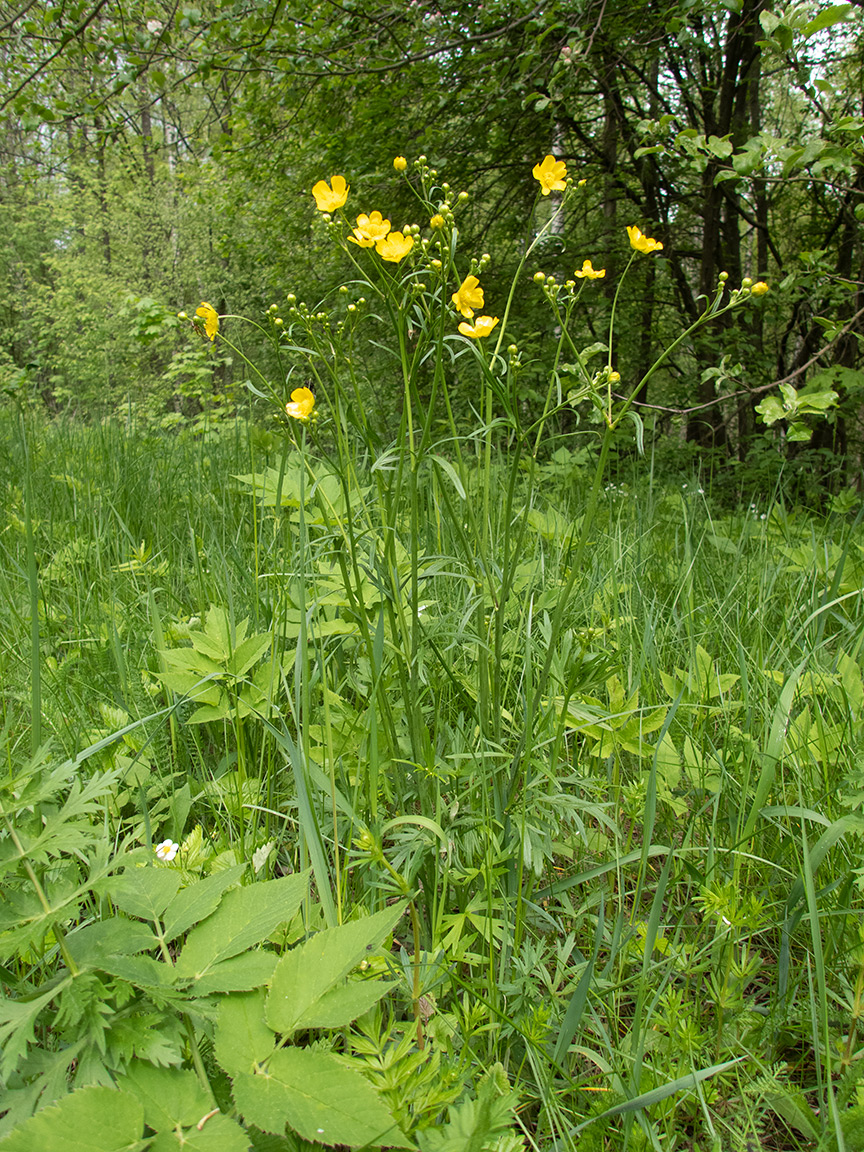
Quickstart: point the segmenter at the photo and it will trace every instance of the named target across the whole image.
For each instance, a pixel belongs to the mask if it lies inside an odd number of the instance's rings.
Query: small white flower
[[[156,846],[155,853],[159,859],[166,862],[171,862],[175,857],[179,849],[179,844],[167,839]]]
[[[146,25],[148,32],[155,35],[162,31],[163,25],[161,21],[157,20],[149,20]]]

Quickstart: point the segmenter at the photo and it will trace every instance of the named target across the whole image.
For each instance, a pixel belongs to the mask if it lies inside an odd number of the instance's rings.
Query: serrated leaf
[[[201,1128],[196,1125],[183,1131],[161,1132],[149,1147],[149,1152],[245,1152],[252,1147],[248,1136],[237,1122],[220,1113],[203,1120]]]
[[[252,1072],[254,1065],[263,1063],[270,1057],[275,1049],[275,1036],[264,1020],[264,1006],[266,993],[263,989],[253,993],[228,996],[221,1004],[215,1036],[215,1056],[221,1067],[232,1076]]]
[[[172,966],[146,956],[112,956],[108,955],[100,962],[92,964],[98,969],[111,975],[116,976],[136,986],[148,988],[155,988],[172,984],[174,977],[174,970]]]
[[[231,707],[226,693],[222,699],[221,703],[204,705],[200,707],[188,717],[187,723],[196,724],[222,720],[227,718],[231,713]]]
[[[341,1028],[352,1022],[371,1008],[390,990],[396,987],[396,983],[371,979],[369,980],[352,982],[332,989],[321,997],[298,1021],[295,1027],[299,1029],[323,1027],[328,1028]]]
[[[228,663],[228,669],[236,677],[242,677],[263,655],[272,642],[270,636],[265,634],[259,634],[250,637],[237,647]]]
[[[295,948],[281,959],[274,974],[266,1008],[266,1020],[275,1031],[291,1034],[299,1025],[299,1021],[313,1013],[317,1003],[366,956],[367,950],[380,943],[396,924],[404,912],[403,904],[368,917],[319,932],[303,944]]]
[[[35,1042],[34,1029],[36,1021],[41,1011],[64,989],[72,985],[73,977],[68,977],[59,984],[32,1000],[12,1000],[0,997],[0,1060],[0,1075],[7,1079],[17,1065],[19,1058],[26,1053],[28,1045]]]
[[[404,1136],[395,1129],[390,1113],[371,1084],[357,1072],[347,1067],[329,1053],[296,1048],[284,1048],[277,1051],[267,1063],[266,1072],[239,1075],[234,1082],[234,1098],[246,1120],[269,1132],[282,1133],[287,1123],[306,1139],[328,1145],[343,1144],[354,1147],[366,1144],[408,1146]]]
[[[213,914],[191,931],[176,965],[177,977],[199,979],[216,964],[237,954],[267,938],[279,924],[292,919],[306,894],[309,876],[309,871],[229,891]]]
[[[125,913],[147,920],[157,920],[176,894],[180,884],[180,874],[175,870],[152,866],[148,867],[127,869],[121,876],[111,880],[109,890],[114,903]]]
[[[178,892],[164,911],[164,919],[165,941],[171,941],[196,924],[204,920],[216,909],[225,891],[240,879],[245,869],[245,864],[238,864],[220,873],[213,874]]]
[[[90,964],[97,967],[106,956],[131,955],[154,948],[157,942],[152,930],[146,925],[120,917],[111,917],[90,925],[67,936],[67,946],[71,956],[81,967]]]
[[[144,1125],[143,1108],[139,1100],[128,1093],[104,1086],[89,1086],[62,1098],[58,1104],[45,1108],[0,1141],[0,1152],[109,1152],[124,1152],[141,1141]]]
[[[195,982],[195,994],[201,996],[210,995],[214,993],[243,992],[258,988],[267,983],[272,977],[278,958],[275,953],[262,950],[257,950],[241,954],[216,964],[208,973]]]
[[[139,1100],[143,1108],[144,1122],[156,1131],[195,1124],[213,1107],[209,1094],[205,1092],[195,1073],[189,1070],[161,1068],[136,1060],[131,1063],[126,1074],[118,1080],[118,1086]]]

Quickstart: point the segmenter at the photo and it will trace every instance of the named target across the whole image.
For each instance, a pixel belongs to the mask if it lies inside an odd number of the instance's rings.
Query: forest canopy
[[[469,193],[458,220],[462,250],[492,255],[486,281],[506,285],[529,239],[523,232],[536,191],[531,166],[551,153],[584,187],[532,256],[520,304],[518,343],[525,349],[524,403],[531,406],[542,383],[530,370],[555,335],[529,278],[538,271],[565,279],[588,258],[608,272],[584,310],[586,336],[605,330],[625,255],[624,227],[639,225],[664,245],[656,260],[643,262],[622,291],[617,366],[628,379],[640,380],[658,353],[701,314],[721,275],[771,286],[744,322],[720,320],[677,349],[638,396],[639,411],[658,437],[743,461],[765,447],[820,453],[820,475],[840,484],[861,465],[862,220],[864,209],[861,5],[698,0],[646,5],[626,0],[393,5],[332,1],[299,7],[286,0],[219,2],[204,8],[157,1],[37,2],[0,5],[0,215],[0,375],[5,387],[54,412],[133,412],[162,426],[238,401],[244,372],[223,353],[194,343],[176,313],[208,299],[220,314],[258,315],[293,291],[313,304],[337,286],[340,274],[314,209],[311,187],[337,171],[369,201],[393,181],[392,157],[426,155],[447,187]],[[781,382],[805,394],[837,391],[837,405],[804,448],[779,416],[768,429],[756,410]],[[388,210],[410,221],[415,206],[404,187]]]

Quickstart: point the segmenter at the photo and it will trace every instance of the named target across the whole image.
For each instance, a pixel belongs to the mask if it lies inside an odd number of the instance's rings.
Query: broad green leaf
[[[204,1090],[195,1073],[189,1070],[170,1068],[158,1068],[140,1061],[132,1061],[126,1075],[118,1079],[118,1086],[139,1100],[143,1108],[145,1123],[157,1131],[196,1124],[213,1106],[210,1096]]]
[[[0,1141],[0,1152],[125,1152],[131,1147],[137,1147],[143,1134],[144,1122],[143,1107],[139,1100],[128,1093],[104,1086],[89,1086],[62,1098],[58,1104],[45,1108]]]
[[[405,1147],[405,1138],[394,1126],[389,1111],[371,1084],[362,1076],[329,1053],[295,1048],[284,1048],[277,1051],[268,1061],[265,1073],[239,1075],[234,1082],[234,1098],[246,1120],[269,1132],[282,1133],[287,1123],[306,1139],[328,1145],[343,1144],[350,1146],[392,1144]]]
[[[68,936],[67,945],[72,958],[81,966],[91,964],[97,967],[106,956],[127,956],[154,948],[157,942],[152,930],[146,925],[120,917],[111,917],[90,925]]]
[[[165,910],[163,918],[166,942],[172,940],[207,917],[216,909],[225,891],[240,879],[245,869],[245,864],[238,864],[222,872],[210,876],[193,884],[177,893]]]
[[[196,1125],[182,1131],[160,1132],[149,1148],[149,1152],[245,1152],[252,1147],[249,1138],[241,1126],[234,1120],[219,1113],[202,1119],[200,1128]]]
[[[228,996],[221,1004],[215,1038],[215,1055],[221,1067],[233,1077],[243,1073],[251,1073],[255,1065],[263,1063],[271,1056],[275,1048],[275,1036],[264,1020],[265,993],[263,989],[252,993]]]
[[[829,5],[803,27],[803,34],[805,38],[809,38],[819,31],[831,26],[836,23],[850,20],[854,8],[854,4],[844,3],[843,4]]]
[[[237,647],[228,663],[228,669],[235,677],[241,677],[260,659],[271,644],[271,637],[267,634],[259,634],[250,637]]]
[[[309,871],[229,891],[216,911],[190,932],[176,966],[177,977],[199,979],[218,962],[227,959],[264,940],[281,923],[292,919],[307,894]]]
[[[232,709],[226,693],[218,703],[203,705],[188,717],[187,722],[196,724],[222,720],[228,718],[231,714]]]
[[[174,869],[153,866],[127,869],[123,874],[110,882],[110,894],[115,904],[125,913],[147,920],[154,920],[160,917],[177,892],[181,878],[179,872]]]
[[[768,396],[755,406],[755,411],[762,417],[763,421],[766,425],[771,426],[779,420],[784,418],[786,414],[783,406],[777,398],[773,396]]]
[[[245,992],[262,986],[271,979],[278,960],[276,953],[262,950],[248,951],[217,964],[195,983],[195,995],[204,996],[219,992]]]
[[[394,982],[386,982],[375,979],[351,982],[332,989],[326,993],[302,1015],[294,1029],[317,1028],[340,1028],[352,1022],[371,1008],[389,991],[398,985]]]
[[[147,956],[113,956],[109,954],[101,962],[93,962],[92,966],[111,975],[117,976],[135,986],[155,988],[173,983],[174,971],[172,966]]]
[[[303,944],[295,948],[281,959],[274,974],[266,1009],[266,1020],[275,1031],[290,1033],[300,1026],[300,1021],[313,1017],[317,1003],[365,957],[369,949],[379,944],[394,927],[404,912],[404,905],[400,904],[368,917],[319,932]]]

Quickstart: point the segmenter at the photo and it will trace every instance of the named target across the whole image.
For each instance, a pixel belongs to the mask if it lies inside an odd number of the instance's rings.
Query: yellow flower
[[[407,167],[407,161],[405,157],[401,156],[396,156],[393,161],[393,166],[396,171],[404,171]]]
[[[656,240],[652,238],[647,237],[636,225],[626,227],[630,242],[632,248],[643,253],[648,254],[663,249],[664,245]]]
[[[318,210],[324,212],[332,212],[345,205],[349,188],[344,178],[340,175],[333,175],[329,186],[326,181],[321,180],[313,186],[312,193],[315,198]]]
[[[751,295],[757,296],[761,296],[769,291],[769,287],[766,282],[759,281],[752,286],[751,291]]]
[[[537,164],[533,169],[533,176],[540,182],[542,195],[547,196],[553,191],[563,191],[566,186],[566,164],[562,161],[557,161],[553,155],[547,155],[542,162]]]
[[[590,259],[585,259],[583,263],[582,269],[574,272],[574,277],[579,278],[596,279],[605,277],[606,273],[606,269],[594,270]]]
[[[196,315],[204,320],[205,331],[210,340],[214,341],[219,328],[219,319],[216,311],[208,302],[202,302],[196,311]]]
[[[474,314],[474,308],[482,308],[484,304],[484,296],[483,289],[479,287],[479,282],[476,276],[468,275],[451,298],[454,306],[465,318],[472,318]]]
[[[445,225],[444,217],[440,214],[435,214],[430,219],[430,227],[433,229],[442,229]]]
[[[291,417],[303,423],[307,422],[312,414],[315,404],[315,397],[311,390],[305,386],[293,390],[291,394],[291,400],[286,406],[286,414]]]
[[[375,246],[378,253],[384,260],[398,264],[410,251],[415,243],[412,235],[405,236],[399,231],[393,231],[383,238],[377,240]]]
[[[498,317],[478,316],[473,327],[465,322],[460,323],[458,329],[461,334],[473,338],[478,339],[489,335],[494,328],[499,322]]]
[[[353,228],[354,235],[347,238],[363,248],[373,247],[378,240],[383,240],[390,230],[390,221],[382,219],[381,212],[373,211],[369,216],[362,214],[357,217],[357,227]]]

